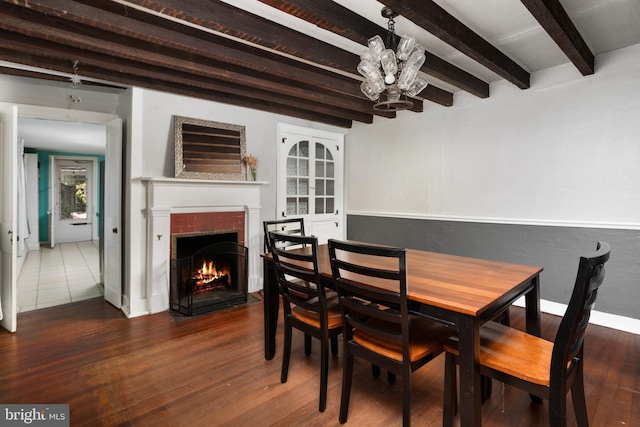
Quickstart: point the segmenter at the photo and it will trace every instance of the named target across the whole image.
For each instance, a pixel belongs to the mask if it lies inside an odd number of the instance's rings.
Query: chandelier
[[[415,96],[428,86],[428,81],[417,73],[425,60],[425,49],[415,42],[415,38],[405,34],[397,43],[393,19],[399,15],[389,7],[384,7],[381,12],[382,16],[388,19],[388,29],[386,47],[381,35],[376,35],[368,40],[368,49],[363,52],[360,57],[361,60],[357,67],[358,72],[365,78],[360,87],[362,92],[373,101],[378,101],[374,106],[374,110],[379,111],[393,112],[411,108],[414,104],[407,98]]]

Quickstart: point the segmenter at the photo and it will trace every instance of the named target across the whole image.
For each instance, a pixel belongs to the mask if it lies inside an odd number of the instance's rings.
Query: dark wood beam
[[[218,0],[210,0],[206,2],[195,2],[187,4],[180,0],[130,0],[135,3],[154,12],[180,19],[203,28],[219,32],[298,58],[342,71],[357,76],[356,68],[359,61],[359,56],[290,29],[286,27],[256,16]],[[432,98],[422,95],[425,99],[440,104],[441,97]],[[420,101],[415,98],[413,111],[422,111],[415,107]],[[103,4],[97,0],[80,0],[81,1]],[[354,87],[359,88],[359,81]]]
[[[96,42],[109,46],[110,42],[85,38],[80,42],[76,39],[78,47],[73,47],[68,44],[60,44],[50,40],[59,38],[62,31],[38,25],[39,37],[44,34],[44,38],[26,37],[19,34],[6,31],[0,32],[0,44],[5,50],[2,56],[5,60],[70,73],[73,58],[79,60],[81,67],[81,75],[98,79],[136,85],[160,90],[167,87],[191,87],[186,92],[191,96],[216,100],[242,106],[307,118],[316,114],[325,122],[333,114],[337,119],[332,124],[348,127],[345,121],[356,120],[371,123],[372,115],[369,111],[365,112],[350,111],[338,106],[324,106],[313,100],[302,99],[298,100],[287,95],[253,89],[248,89],[244,86],[211,78],[199,78],[191,74],[181,72],[180,65],[164,57],[164,66],[159,63],[151,68],[129,58],[96,53]],[[0,22],[0,27],[10,27],[14,23],[9,15],[4,15]],[[23,20],[19,22],[21,31],[28,32],[32,24],[28,21]],[[134,51],[132,56],[137,60],[139,55]],[[369,110],[369,106],[365,103],[362,108]],[[28,60],[37,57],[38,61]],[[83,51],[89,45],[91,49]]]
[[[270,21],[218,0],[196,1],[172,0],[128,0],[132,3],[136,4],[154,12],[163,14],[192,24],[228,35],[312,62],[354,74],[359,60],[358,56],[329,44]]]
[[[356,80],[310,66],[272,54],[263,55],[264,51],[217,36],[204,34],[194,30],[198,37],[177,32],[159,25],[171,25],[160,17],[153,25],[142,22],[132,22],[130,16],[136,16],[135,10],[128,13],[127,17],[115,15],[108,12],[64,0],[51,0],[46,2],[31,2],[31,9],[40,11],[43,15],[40,21],[43,25],[51,25],[50,18],[54,16],[69,22],[66,30],[93,37],[99,30],[105,40],[112,41],[138,50],[142,49],[154,52],[176,52],[182,58],[201,57],[199,61],[215,63],[218,67],[228,69],[243,67],[255,71],[254,76],[282,78],[281,83],[286,79],[288,84],[312,84],[324,89],[364,99],[357,87]],[[77,25],[73,27],[72,22],[78,23],[96,29],[92,31]],[[91,18],[97,14],[100,18]],[[180,27],[177,23],[174,27]]]
[[[583,75],[590,75],[594,73],[594,56],[579,32],[558,0],[521,0],[529,11]]]
[[[345,7],[331,0],[259,0],[262,2],[327,30],[366,46],[369,38],[377,34],[381,35],[386,38],[387,29],[380,26],[364,18]],[[489,85],[471,74],[451,64],[432,53],[427,51],[425,63],[421,70],[443,81],[482,98],[489,97]]]
[[[210,90],[205,91],[198,87],[186,85],[182,83],[174,83],[164,80],[160,80],[147,76],[131,75],[122,73],[119,77],[119,81],[123,84],[162,91],[226,104],[295,117],[349,129],[352,125],[352,120],[334,115],[323,114],[319,112],[299,109],[289,105],[258,99],[250,95],[242,96]],[[60,71],[68,67],[67,61],[55,61],[48,57],[39,56],[26,52],[18,53],[13,49],[5,49],[3,41],[0,37],[0,54],[6,60],[36,67],[43,67],[47,69]],[[82,72],[88,77],[104,80],[108,80],[113,77],[112,71],[107,69],[99,69],[95,67],[88,68]],[[43,73],[42,78],[54,80],[59,79],[47,77]]]
[[[73,31],[50,27],[45,24],[52,22],[50,14],[45,22],[34,23],[6,14],[0,23],[0,27],[19,32],[31,38],[54,41],[62,45],[73,46],[60,52],[68,58],[75,49],[79,48],[86,52],[93,52],[103,56],[119,58],[112,66],[121,70],[126,63],[122,60],[141,62],[152,66],[146,73],[153,73],[156,68],[168,68],[167,78],[177,71],[176,79],[190,79],[193,74],[202,80],[227,82],[226,87],[233,91],[249,86],[256,89],[254,96],[271,97],[287,97],[289,105],[293,106],[299,99],[305,103],[319,103],[321,108],[335,108],[335,114],[366,122],[371,122],[372,110],[370,101],[352,97],[345,97],[331,91],[318,91],[311,87],[305,88],[300,85],[269,82],[261,76],[240,75],[237,70],[213,67],[195,61],[194,55],[187,55],[188,61],[181,50],[164,49],[161,54],[127,46],[123,46],[113,42],[111,37],[104,37],[104,33],[100,33],[98,38],[93,38],[85,34],[80,34],[81,29],[75,27]],[[83,58],[83,62],[89,61],[89,57],[81,51],[74,56]],[[111,78],[117,77],[118,72],[114,72]],[[67,61],[71,65],[71,58]],[[351,112],[345,108],[351,108]]]
[[[431,0],[379,0],[405,18],[413,22],[460,51],[495,72],[521,89],[530,88],[530,74],[519,65],[476,33],[463,24]]]

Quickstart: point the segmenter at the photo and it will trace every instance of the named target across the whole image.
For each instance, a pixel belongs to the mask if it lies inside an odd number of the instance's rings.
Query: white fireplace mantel
[[[141,179],[147,186],[147,287],[146,285],[148,308],[150,313],[165,311],[169,309],[170,252],[170,217],[172,213],[185,213],[239,211],[245,211],[245,244],[249,249],[249,267],[248,288],[249,292],[255,292],[262,288],[262,273],[260,257],[262,251],[261,242],[260,211],[260,188],[267,182],[255,181],[229,181],[165,178],[147,178]]]

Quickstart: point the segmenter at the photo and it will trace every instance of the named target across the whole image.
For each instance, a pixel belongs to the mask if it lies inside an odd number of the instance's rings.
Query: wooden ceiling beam
[[[87,31],[85,27],[89,26],[94,29],[93,34],[99,31],[105,39],[142,49],[179,52],[180,57],[200,56],[208,59],[218,67],[231,71],[243,66],[242,73],[257,78],[306,89],[315,92],[320,88],[328,93],[337,92],[358,98],[358,102],[365,103],[367,111],[376,115],[389,116],[373,111],[371,102],[363,96],[359,89],[360,77],[354,78],[323,69],[250,45],[227,38],[201,28],[197,28],[131,7],[126,8],[120,3],[91,0],[80,0],[76,1],[64,0],[34,0],[29,2],[29,10],[41,12],[47,21],[54,17],[68,23],[71,31]],[[435,87],[431,87],[422,94],[425,99],[445,106],[452,106],[453,94]],[[414,99],[413,111],[422,112],[422,100]]]
[[[154,12],[162,14],[214,31],[218,32],[304,60],[330,67],[359,78],[353,88],[358,89],[360,84],[360,77],[356,72],[359,56],[262,18],[256,16],[218,0],[210,0],[206,2],[200,2],[186,3],[180,0],[131,0],[129,1]],[[447,107],[451,104],[441,102],[444,97],[440,96],[444,89],[428,92],[421,95],[425,99]],[[87,3],[103,4],[98,0],[78,0]],[[413,99],[414,105],[420,104],[421,100]],[[421,107],[412,109],[417,112],[422,111]],[[154,19],[151,16],[145,19]]]
[[[345,7],[331,0],[258,0],[264,3],[285,12],[356,42],[366,46],[369,38],[377,34],[386,39],[387,29],[380,26],[364,18]],[[452,85],[484,99],[489,96],[489,84],[444,60],[433,53],[426,51],[426,61],[420,70]]]
[[[204,91],[198,87],[185,85],[184,83],[174,83],[163,80],[156,80],[147,76],[130,75],[122,73],[119,77],[122,84],[156,90],[171,93],[258,110],[300,118],[344,128],[351,128],[352,120],[340,116],[325,114],[315,111],[299,109],[293,106],[255,98],[251,93],[247,96],[242,96],[210,90]],[[53,70],[61,70],[67,67],[67,61],[56,61],[52,58],[36,55],[25,51],[19,52],[14,49],[5,49],[4,40],[0,39],[0,55],[8,61]],[[112,76],[111,69],[87,68],[85,76],[108,81]],[[59,80],[56,76],[49,76],[43,75],[39,78]]]
[[[30,10],[42,12],[42,23],[51,25],[50,19],[53,15],[62,21],[74,22],[101,32],[104,39],[117,41],[123,45],[151,51],[159,51],[158,46],[165,47],[172,52],[178,52],[182,58],[195,55],[207,58],[218,65],[230,63],[229,70],[233,66],[245,67],[256,71],[255,75],[273,75],[299,84],[312,82],[321,88],[364,99],[357,87],[357,80],[309,66],[305,66],[297,61],[282,62],[274,58],[283,59],[283,57],[263,51],[264,55],[257,55],[258,49],[225,39],[219,36],[200,33],[200,38],[162,28],[158,25],[169,24],[160,17],[154,26],[143,22],[132,22],[130,18],[118,15],[65,0],[49,0],[45,2],[30,2]],[[76,26],[67,28],[71,31],[81,31],[92,36],[92,32]],[[126,15],[136,15],[135,10]],[[102,32],[113,33],[108,35]]]
[[[595,69],[594,62],[594,56],[579,32],[558,0],[520,0],[545,30],[583,75],[589,75],[594,74]]]
[[[358,56],[312,37],[298,32],[218,0],[199,1],[169,0],[127,0],[132,3],[154,12],[169,16],[180,20],[255,44],[325,66],[354,74],[359,60]],[[102,3],[104,2],[95,0],[94,2]]]
[[[405,18],[413,22],[460,51],[501,76],[521,89],[526,89],[530,87],[530,74],[519,65],[476,33],[463,24],[431,0],[379,0],[385,5],[391,8]]]
[[[318,91],[315,87],[303,88],[295,84],[285,84],[264,80],[263,76],[254,76],[239,74],[235,69],[227,70],[213,67],[189,60],[185,60],[180,51],[175,51],[172,57],[169,50],[164,50],[161,54],[121,45],[110,41],[103,41],[104,34],[100,34],[100,39],[80,35],[77,27],[73,32],[47,26],[46,23],[34,23],[13,17],[5,15],[0,27],[21,33],[32,38],[39,38],[43,40],[50,40],[60,44],[70,46],[70,49],[79,48],[85,51],[95,52],[101,55],[117,58],[118,62],[112,65],[121,69],[124,60],[139,62],[152,66],[147,68],[150,73],[157,67],[180,72],[175,78],[190,78],[191,73],[201,78],[210,79],[232,83],[236,86],[249,86],[261,92],[261,97],[274,96],[288,96],[293,104],[297,99],[306,102],[314,102],[326,105],[340,110],[343,117],[352,117],[356,120],[370,122],[372,113],[371,101],[359,98],[340,96],[336,93],[328,91]],[[70,50],[64,52],[70,59]],[[112,75],[112,79],[118,75],[117,71]],[[198,59],[191,55],[188,59]]]

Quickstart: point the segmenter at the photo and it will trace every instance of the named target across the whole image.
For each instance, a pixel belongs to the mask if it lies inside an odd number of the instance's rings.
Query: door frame
[[[105,180],[110,183],[108,191],[113,192],[112,197],[119,201],[123,199],[122,180],[122,148],[123,144],[122,135],[122,119],[115,114],[58,108],[8,103],[7,105],[18,105],[18,117],[26,117],[51,120],[79,122],[104,125],[107,138],[107,146],[105,152],[105,160],[112,159],[112,169],[107,165]],[[109,259],[105,259],[103,265],[111,269],[109,276],[105,275],[105,300],[121,309],[122,293],[122,240],[119,234],[114,238],[105,236],[107,226],[100,238],[105,241],[105,245],[118,247],[106,247],[102,256]],[[104,217],[109,214],[109,230],[114,229],[118,230],[122,228],[121,224],[122,220],[121,203],[112,209],[105,205],[101,207],[100,214]],[[110,208],[114,212],[107,212]],[[108,141],[112,142],[110,147]]]

